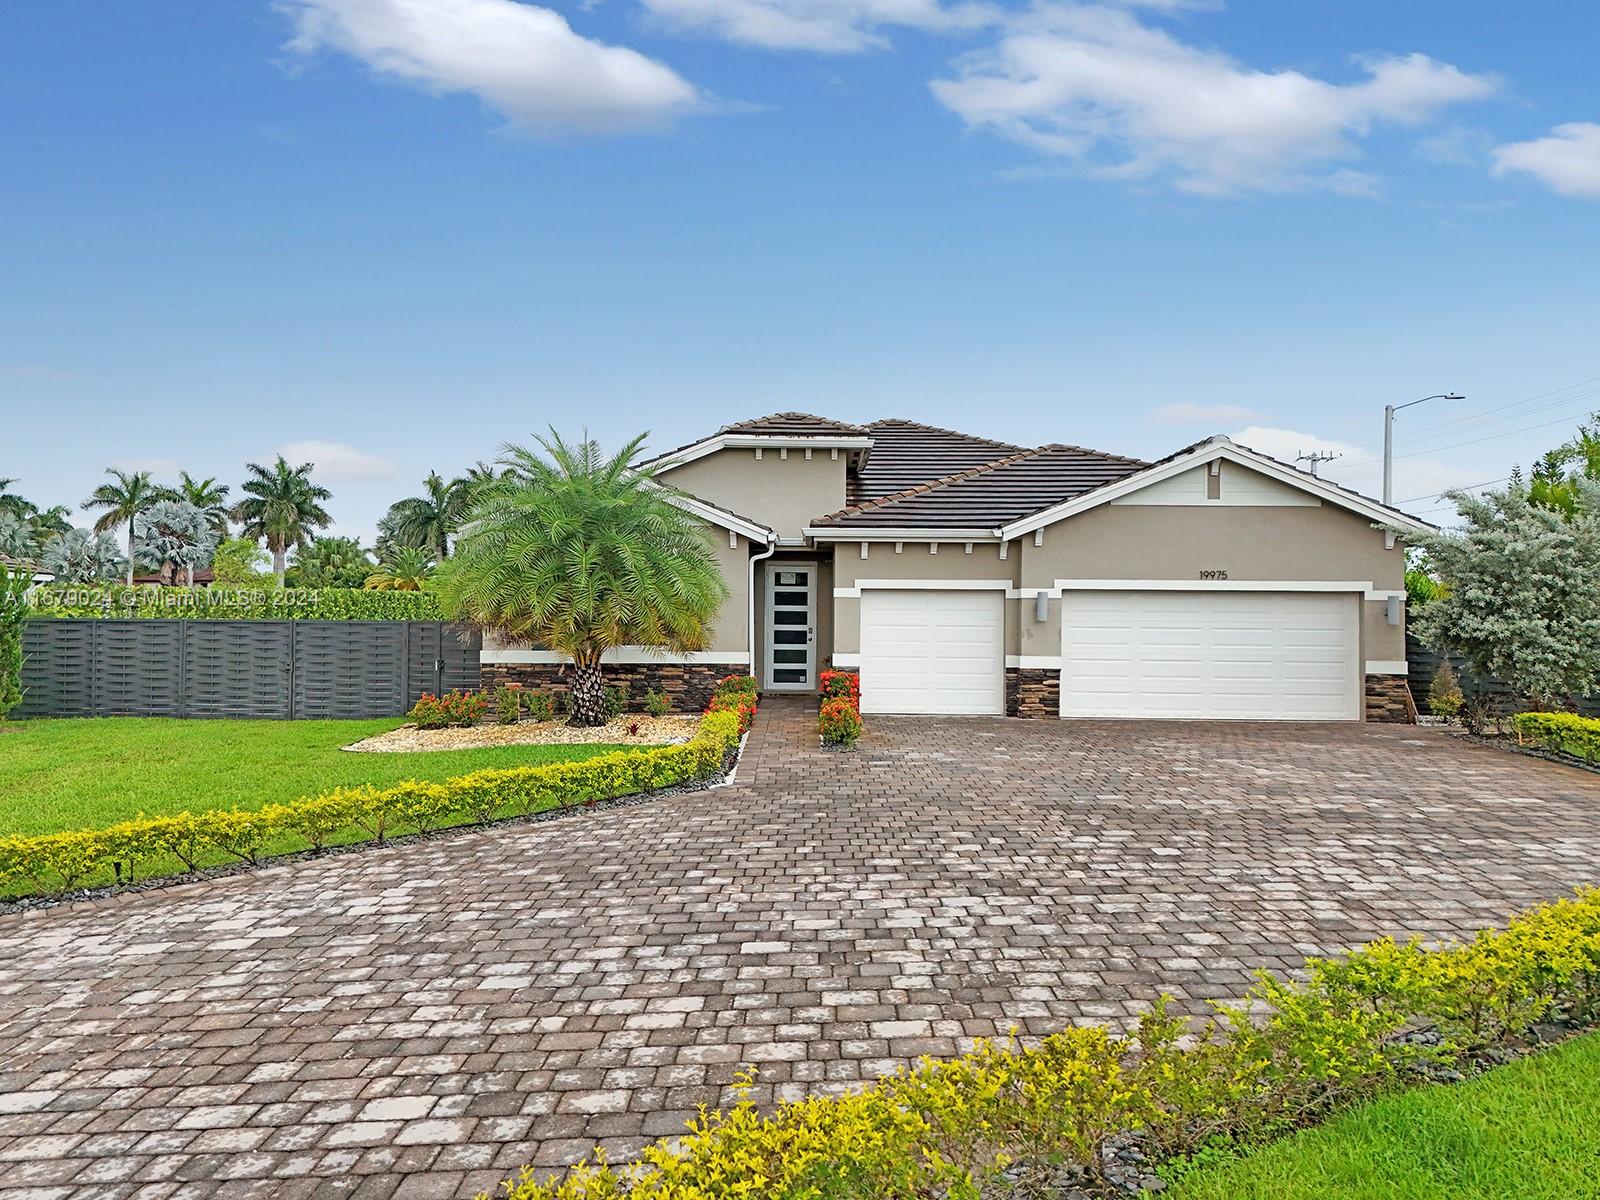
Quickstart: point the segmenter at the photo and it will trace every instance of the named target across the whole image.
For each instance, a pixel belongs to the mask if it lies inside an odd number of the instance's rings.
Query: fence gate
[[[478,687],[481,635],[437,621],[299,621],[31,619],[24,629],[23,701],[17,716],[157,716],[203,718],[363,718],[403,715],[423,692]]]

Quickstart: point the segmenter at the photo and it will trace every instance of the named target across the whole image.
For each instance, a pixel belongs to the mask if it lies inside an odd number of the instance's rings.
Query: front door
[[[817,563],[785,561],[767,566],[765,688],[774,691],[812,691],[816,685],[816,652],[815,617]]]

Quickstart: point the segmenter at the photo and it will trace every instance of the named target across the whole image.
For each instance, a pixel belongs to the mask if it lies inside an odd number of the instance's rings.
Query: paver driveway
[[[77,1196],[463,1196],[526,1160],[555,1164],[603,1138],[624,1153],[646,1136],[674,1132],[698,1102],[717,1103],[741,1062],[760,1065],[762,1098],[852,1083],[922,1053],[952,1053],[973,1036],[1127,1017],[1164,989],[1193,1007],[1238,993],[1251,967],[1281,967],[1388,932],[1439,936],[1472,929],[1600,874],[1600,778],[1406,728],[876,719],[860,754],[817,751],[810,712],[791,701],[766,707],[734,787],[578,817],[293,866],[0,920],[0,1195]]]

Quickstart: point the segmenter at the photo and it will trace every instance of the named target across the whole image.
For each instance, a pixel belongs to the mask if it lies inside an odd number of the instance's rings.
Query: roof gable
[[[784,437],[870,436],[870,428],[801,412],[782,412],[722,426],[718,433]]]
[[[1184,448],[1118,480],[1110,480],[1096,488],[1045,507],[1005,524],[999,534],[1006,539],[1021,536],[1180,474],[1215,459],[1225,459],[1332,504],[1367,517],[1376,523],[1423,531],[1437,528],[1390,506],[1219,435]]]

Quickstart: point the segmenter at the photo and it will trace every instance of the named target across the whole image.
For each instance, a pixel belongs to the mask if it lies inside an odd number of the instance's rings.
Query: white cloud
[[[1295,460],[1302,453],[1336,453],[1339,458],[1318,465],[1318,475],[1374,498],[1382,498],[1382,454],[1368,446],[1350,444],[1294,430],[1252,425],[1231,435],[1236,442],[1306,470],[1309,464]],[[1401,500],[1433,494],[1483,480],[1483,467],[1462,467],[1423,457],[1408,456],[1397,459],[1394,466],[1395,496]],[[1418,511],[1430,507],[1431,501],[1422,501],[1404,506]]]
[[[1502,145],[1492,150],[1493,170],[1496,175],[1518,172],[1530,174],[1551,189],[1563,195],[1588,198],[1600,198],[1600,123],[1576,122],[1556,126],[1547,136],[1529,141]]]
[[[287,444],[278,451],[293,467],[308,462],[315,464],[314,478],[321,483],[355,483],[387,480],[395,475],[395,466],[389,460],[362,452],[346,444],[317,440],[307,440]]]
[[[1173,425],[1205,425],[1218,426],[1257,419],[1260,415],[1253,410],[1241,406],[1224,404],[1214,405],[1202,405],[1184,402],[1165,406],[1156,410],[1152,417],[1157,423]]]
[[[945,4],[938,0],[641,0],[645,7],[665,24],[673,27],[711,33],[730,41],[765,47],[834,52],[854,52],[887,46],[883,30],[892,26],[938,32],[976,28],[998,22],[1003,14],[995,5],[978,2]]]
[[[699,91],[670,68],[635,51],[581,37],[556,11],[511,0],[279,0],[278,7],[292,17],[296,32],[290,48],[306,53],[329,48],[360,59],[376,72],[403,80],[437,94],[469,92],[518,124],[544,134],[570,130],[604,132],[654,126],[703,104]]]
[[[1450,104],[1487,97],[1498,83],[1415,53],[1403,57],[1369,56],[1355,60],[1365,77],[1350,83],[1333,83],[1293,70],[1257,70],[1216,51],[1187,45],[1121,7],[1063,2],[1035,9],[1009,23],[995,46],[962,59],[957,77],[932,83],[935,96],[973,128],[986,129],[1064,161],[1093,177],[1131,181],[1169,181],[1184,191],[1216,194],[1315,187],[1367,193],[1376,185],[1370,175],[1337,164],[1359,157],[1358,140],[1379,124],[1419,125]]]

